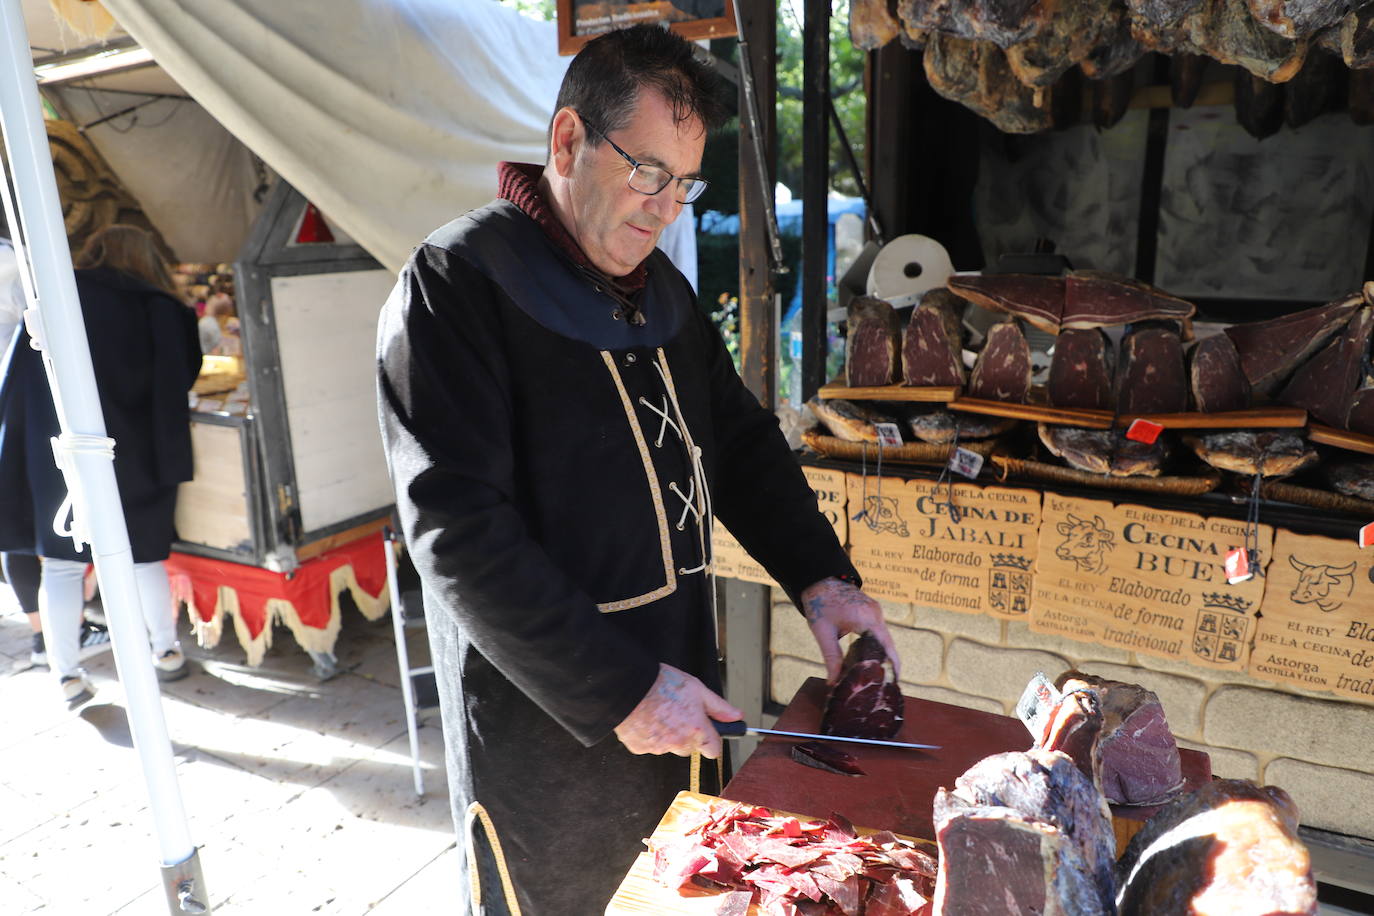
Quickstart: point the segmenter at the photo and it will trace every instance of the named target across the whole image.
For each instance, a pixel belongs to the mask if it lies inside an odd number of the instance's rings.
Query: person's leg
[[[0,569],[14,592],[21,608],[25,614],[33,634],[30,661],[32,665],[47,665],[46,647],[42,631],[38,594],[41,575],[41,560],[35,555],[15,553],[0,553]]]
[[[84,562],[45,558],[42,563],[39,597],[39,604],[46,641],[50,669],[62,680],[80,675],[80,625],[82,606],[82,579],[86,566]]]
[[[165,562],[135,564],[134,569],[144,616],[159,678],[163,680],[174,680],[189,673],[177,639],[176,624],[176,609],[173,604]]]

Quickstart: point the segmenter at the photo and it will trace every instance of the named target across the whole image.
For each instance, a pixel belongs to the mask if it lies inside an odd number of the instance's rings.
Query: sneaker
[[[61,678],[60,684],[64,697],[69,704],[75,705],[93,697],[95,692],[95,686],[83,675],[73,675]]]
[[[177,648],[172,648],[154,657],[155,668],[159,680],[165,682],[176,681],[189,675],[190,671],[186,663],[183,653]]]
[[[91,623],[103,626],[108,626],[106,617],[101,599],[97,596],[84,606],[83,613],[84,619]]]
[[[81,631],[79,647],[79,659],[84,660],[110,650],[111,646],[109,631],[103,626],[83,621]]]
[[[33,666],[47,666],[47,660],[44,637],[42,632],[37,632],[33,634],[30,658],[30,664]]]

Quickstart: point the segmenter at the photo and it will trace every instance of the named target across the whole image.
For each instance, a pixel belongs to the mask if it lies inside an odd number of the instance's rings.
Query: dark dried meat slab
[[[968,384],[968,392],[971,397],[1008,403],[1025,403],[1030,390],[1032,373],[1029,346],[1019,325],[1012,319],[992,326],[988,331],[984,347],[979,353]]]
[[[1116,375],[1119,412],[1130,414],[1162,414],[1182,412],[1187,409],[1189,388],[1183,360],[1182,344],[1178,332],[1170,328],[1148,326],[1134,329],[1123,338],[1119,365]]]
[[[1082,270],[1069,273],[1064,282],[1064,306],[1060,316],[1060,327],[1072,329],[1115,326],[1152,320],[1167,320],[1186,321],[1196,312],[1195,305],[1135,279],[1102,271]]]
[[[851,644],[842,662],[841,675],[829,694],[821,723],[821,733],[836,736],[889,740],[897,734],[903,722],[904,701],[896,680],[892,664],[877,639],[865,632]]]
[[[1055,341],[1047,385],[1047,393],[1051,406],[1066,408],[1110,409],[1113,398],[1113,360],[1110,340],[1103,331],[1096,329],[1072,329],[1061,332]]]
[[[1065,300],[1065,281],[1058,277],[1022,274],[983,276],[957,275],[950,278],[947,285],[952,292],[982,307],[1011,314],[1024,319],[1034,326],[1050,333],[1058,333]]]
[[[929,294],[913,309],[903,344],[903,373],[906,384],[914,386],[962,386],[965,382],[965,371],[962,360],[962,342],[961,323],[956,304],[962,306],[964,301],[942,289],[943,297],[933,297]]]
[[[812,741],[794,745],[790,751],[790,756],[797,763],[838,775],[855,776],[866,776],[854,755],[822,742]]]
[[[871,297],[858,297],[849,307],[846,346],[846,383],[852,387],[883,386],[901,381],[901,337],[899,320],[892,306],[886,301]]]
[[[1088,690],[1070,690],[1063,694],[1057,706],[1051,710],[1046,720],[1043,732],[1036,740],[1036,748],[1062,752],[1070,757],[1078,768],[1100,792],[1102,788],[1101,749],[1099,745],[1104,720],[1100,702],[1096,694]]]
[[[1057,8],[1047,0],[898,0],[898,15],[907,29],[933,30],[962,39],[987,41],[1004,48],[1032,37],[1048,24]]]
[[[1333,107],[1341,96],[1346,79],[1346,71],[1339,58],[1332,54],[1314,49],[1309,52],[1303,67],[1295,77],[1283,86],[1283,120],[1290,128],[1297,128],[1309,122]]]
[[[1357,4],[1354,0],[1248,0],[1249,9],[1254,19],[1277,34],[1289,39],[1307,38],[1340,20]]]
[[[1323,470],[1332,489],[1341,494],[1366,501],[1374,502],[1374,460],[1363,460],[1323,464]]]
[[[968,40],[934,31],[929,37],[923,57],[927,83],[942,97],[958,102],[992,123],[1004,133],[1025,134],[1049,129],[1052,125],[1052,90],[1036,90],[1022,84],[1013,73],[1003,50],[991,42]]]
[[[1126,0],[1126,5],[1132,17],[1144,25],[1157,28],[1177,25],[1185,17],[1203,5],[1204,0]]]
[[[1242,367],[1239,355],[1230,337],[1225,334],[1217,334],[1197,342],[1190,355],[1189,366],[1190,384],[1194,405],[1198,411],[1210,413],[1247,409],[1251,401],[1251,387]]]
[[[1190,50],[1206,54],[1221,63],[1238,65],[1256,77],[1275,83],[1287,82],[1302,68],[1308,45],[1305,38],[1293,39],[1274,32],[1251,15],[1247,0],[1214,0],[1186,18],[1183,23],[1189,37]]]
[[[1250,136],[1261,140],[1276,134],[1283,125],[1285,88],[1241,70],[1237,70],[1234,76],[1234,106],[1237,121]]]
[[[1183,797],[1157,813],[1132,838],[1117,865],[1119,913],[1123,916],[1153,916],[1164,913],[1191,913],[1207,899],[1227,904],[1227,912],[1313,916],[1318,912],[1317,891],[1308,851],[1298,836],[1298,810],[1285,790],[1271,786],[1261,787],[1247,780],[1217,780]]]
[[[1219,432],[1198,437],[1185,435],[1185,441],[1203,461],[1215,468],[1249,476],[1259,475],[1274,478],[1289,476],[1316,463],[1319,455],[1299,434],[1284,430],[1238,430]]]
[[[956,438],[961,442],[972,440],[984,440],[1005,433],[1014,427],[1018,421],[1008,418],[943,410],[934,410],[911,415],[907,419],[908,427],[917,440],[933,444],[952,444]]]
[[[1100,80],[1115,76],[1132,69],[1146,51],[1132,34],[1129,16],[1125,7],[1114,3],[1109,9],[1094,46],[1080,63],[1080,69],[1084,76],[1091,80]]]
[[[864,50],[875,50],[881,48],[896,38],[900,30],[897,20],[888,9],[888,0],[851,0],[849,26],[851,40],[855,47]]]
[[[1350,70],[1347,88],[1347,111],[1354,123],[1361,126],[1374,125],[1374,66]]]
[[[1362,302],[1362,297],[1356,296],[1266,321],[1234,325],[1224,330],[1235,346],[1246,376],[1255,391],[1268,395],[1299,365],[1319,349],[1344,326]]]
[[[1362,387],[1353,394],[1343,427],[1351,431],[1367,435],[1374,435],[1374,387]]]
[[[1052,454],[1064,460],[1070,467],[1090,473],[1119,477],[1140,476],[1159,477],[1167,457],[1166,440],[1162,435],[1153,445],[1126,438],[1121,430],[1095,430],[1040,423],[1037,428],[1041,441]]]
[[[1092,100],[1094,125],[1099,129],[1107,129],[1118,123],[1127,112],[1134,92],[1135,81],[1133,72],[1125,72],[1112,77],[1092,82]]]
[[[1075,0],[1075,2],[1058,6],[1053,17],[1037,34],[1007,47],[1006,51],[1009,65],[1017,78],[1026,86],[1049,87],[1073,66],[1086,58],[1100,42],[1104,29],[1114,29],[1116,24],[1108,15],[1113,6],[1113,0]]]
[[[1278,398],[1280,403],[1305,409],[1313,417],[1327,425],[1340,427],[1345,424],[1353,396],[1361,380],[1368,355],[1371,333],[1374,329],[1374,310],[1367,306],[1360,309],[1339,334],[1322,350],[1296,370]]]
[[[1323,46],[1340,55],[1345,65],[1353,70],[1374,67],[1374,5],[1367,4],[1343,18],[1341,22],[1327,30],[1322,36],[1330,38]]]
[[[1178,53],[1169,58],[1169,67],[1172,105],[1177,108],[1189,108],[1193,105],[1202,86],[1203,77],[1209,60],[1205,55]]]
[[[843,399],[821,399],[816,395],[807,402],[807,407],[831,435],[844,441],[857,442],[879,442],[875,423],[897,424],[896,418]]]

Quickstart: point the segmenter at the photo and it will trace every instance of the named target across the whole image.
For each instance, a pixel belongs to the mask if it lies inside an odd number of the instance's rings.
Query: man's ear
[[[573,165],[577,153],[586,136],[585,128],[572,108],[564,107],[557,112],[553,119],[550,132],[550,164],[559,176],[566,179],[571,175]]]

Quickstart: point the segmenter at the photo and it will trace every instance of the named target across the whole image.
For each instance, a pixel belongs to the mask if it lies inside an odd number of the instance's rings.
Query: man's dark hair
[[[604,33],[586,44],[568,66],[558,94],[555,113],[565,107],[572,108],[601,131],[610,132],[625,126],[632,116],[641,89],[657,90],[667,100],[677,124],[698,118],[709,132],[722,124],[727,112],[719,90],[723,81],[708,64],[695,57],[693,45],[674,32],[654,25],[640,25]],[[592,146],[599,145],[601,138],[591,131],[587,140]]]

